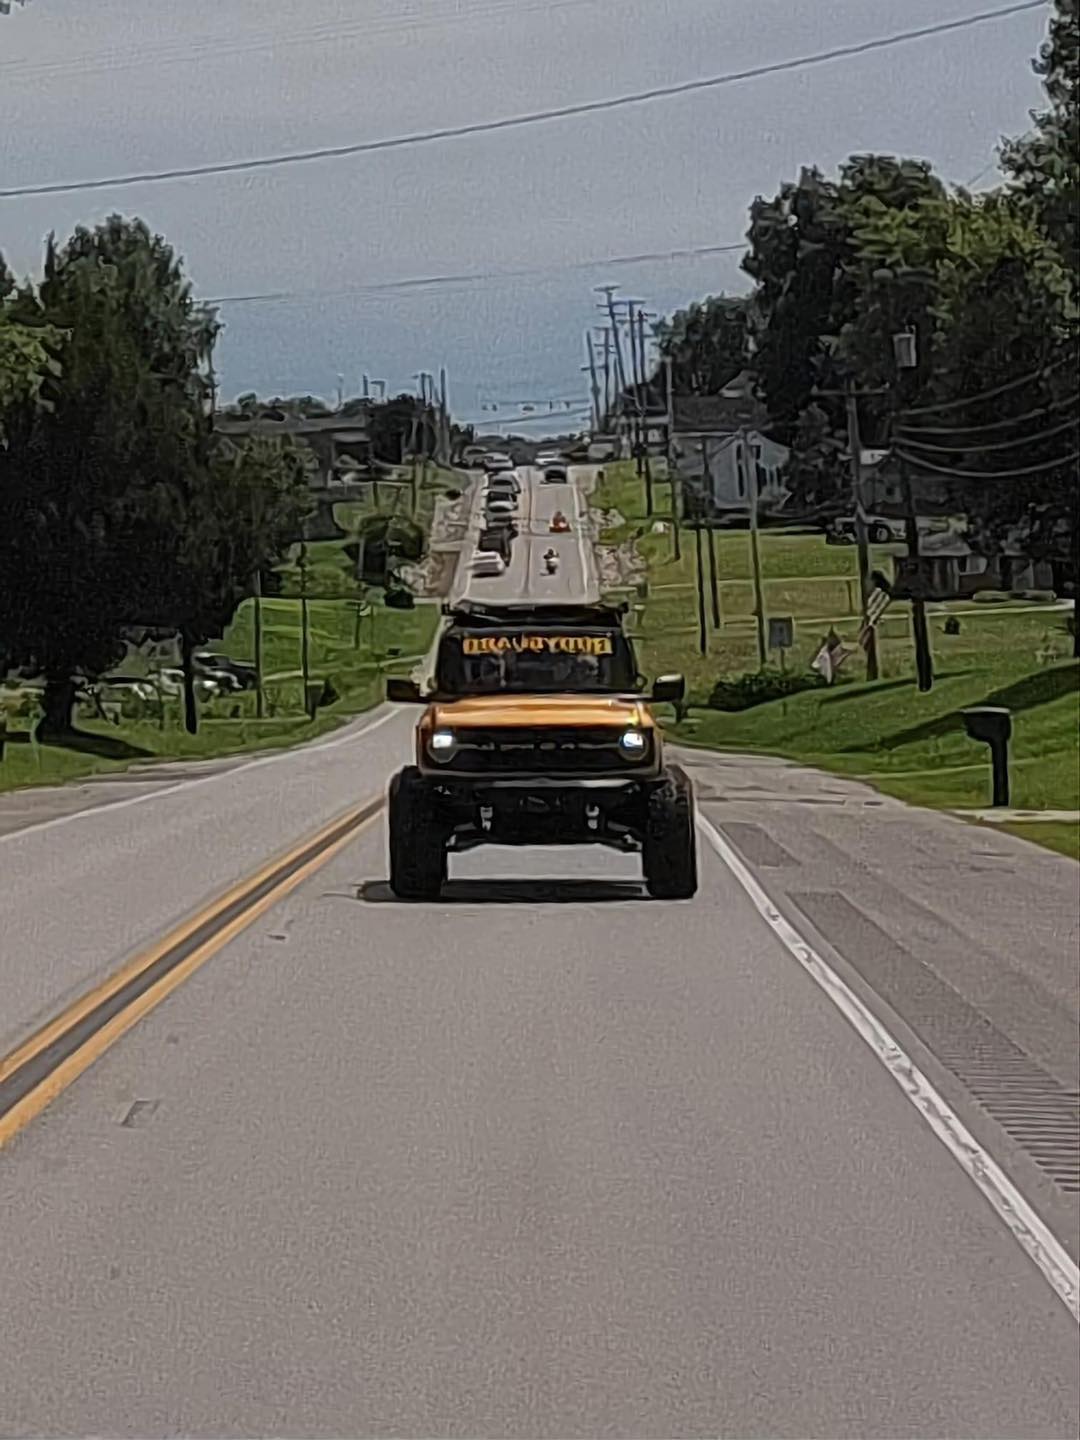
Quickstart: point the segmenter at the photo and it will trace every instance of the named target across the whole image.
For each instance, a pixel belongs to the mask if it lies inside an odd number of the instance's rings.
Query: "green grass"
[[[428,650],[438,623],[438,605],[422,604],[412,611],[387,610],[379,603],[360,623],[359,645],[355,647],[355,610],[345,600],[310,602],[310,670],[313,678],[330,678],[340,698],[309,721],[304,713],[301,680],[270,681],[266,686],[267,718],[256,719],[254,694],[250,692],[215,699],[200,707],[200,733],[191,737],[183,728],[179,701],[168,701],[163,718],[126,718],[117,726],[82,713],[77,717],[78,734],[63,746],[33,744],[29,718],[10,722],[4,758],[0,765],[0,791],[26,786],[63,783],[157,759],[205,758],[284,746],[315,738],[378,703],[384,692],[384,671]],[[264,673],[295,672],[301,668],[300,601],[269,598],[263,601]],[[245,602],[224,637],[208,646],[239,660],[254,659],[253,602]]]
[[[1064,822],[1041,822],[1008,823],[991,827],[1005,830],[1017,838],[1031,842],[1072,859],[1080,861],[1080,824]]]
[[[910,803],[942,808],[981,808],[991,803],[988,750],[967,737],[960,711],[975,704],[999,704],[1013,710],[1012,803],[1022,809],[1080,809],[1080,744],[1078,740],[1078,664],[1073,660],[1064,616],[1020,604],[980,607],[971,601],[931,608],[930,626],[937,681],[928,696],[915,688],[908,607],[899,604],[888,610],[879,628],[880,681],[865,683],[863,653],[857,648],[844,665],[847,682],[732,714],[702,708],[719,675],[736,675],[758,668],[748,533],[716,534],[723,625],[716,631],[709,623],[707,656],[699,654],[693,534],[683,533],[683,558],[673,559],[672,535],[652,536],[644,516],[642,487],[628,464],[609,467],[593,503],[619,511],[626,521],[604,539],[635,540],[648,565],[649,596],[630,619],[643,669],[649,675],[680,669],[686,675],[693,714],[674,734],[690,743],[744,752],[781,755],[831,772],[859,777]],[[832,622],[845,640],[854,647],[858,629],[855,549],[825,545],[823,536],[765,530],[760,535],[766,614],[793,616],[796,645],[786,658],[788,669],[805,670]],[[1026,838],[1060,850],[1069,838],[1058,826],[1039,823],[1016,828]],[[944,633],[946,613],[963,610],[958,636]],[[888,571],[889,547],[874,550],[874,564]],[[1049,664],[1038,658],[1049,646],[1060,658]]]

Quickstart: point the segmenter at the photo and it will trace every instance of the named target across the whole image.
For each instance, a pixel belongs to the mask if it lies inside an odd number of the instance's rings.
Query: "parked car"
[[[204,673],[226,672],[236,678],[238,684],[231,688],[254,689],[257,683],[257,672],[255,666],[244,662],[240,662],[220,653],[205,651],[198,651],[193,656],[193,662],[196,669]]]
[[[507,564],[511,555],[513,535],[509,527],[502,525],[488,527],[482,531],[478,539],[476,548],[480,551],[498,553]]]
[[[517,507],[516,502],[509,498],[497,498],[488,500],[486,507],[486,514],[489,521],[497,517],[512,517],[516,513]]]
[[[474,553],[470,565],[470,569],[473,575],[479,577],[488,577],[499,576],[505,573],[506,563],[501,554],[495,551],[477,549]]]

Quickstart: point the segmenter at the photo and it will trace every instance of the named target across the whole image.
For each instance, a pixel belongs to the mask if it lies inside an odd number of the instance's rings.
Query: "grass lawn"
[[[1016,837],[1055,851],[1072,859],[1080,861],[1080,824],[1061,822],[1030,822],[995,826],[991,828],[1004,830]]]
[[[26,785],[56,785],[155,759],[193,759],[287,746],[317,737],[383,699],[384,671],[428,652],[440,618],[438,602],[418,603],[413,611],[388,610],[379,598],[357,623],[356,601],[362,594],[340,540],[310,543],[308,585],[316,595],[337,597],[308,601],[311,678],[330,680],[339,698],[309,721],[305,715],[301,678],[301,601],[293,598],[267,598],[262,602],[266,719],[256,720],[253,692],[218,698],[200,707],[200,733],[192,737],[183,729],[179,700],[167,701],[164,719],[125,719],[117,726],[79,713],[77,736],[66,746],[37,746],[30,738],[30,717],[10,720],[5,756],[0,762],[0,792]],[[246,599],[223,637],[206,645],[242,662],[255,659],[255,605]],[[148,666],[136,661],[121,665],[125,674],[144,674]],[[295,551],[283,568],[288,588],[295,576]],[[351,529],[350,517],[338,515],[338,524]],[[426,503],[433,505],[433,494],[425,493]],[[444,489],[449,477],[438,477]]]
[[[960,711],[976,704],[1005,705],[1013,712],[1012,803],[1022,809],[1080,809],[1080,743],[1078,737],[1080,666],[1072,659],[1064,614],[1019,604],[989,606],[967,601],[931,608],[930,626],[937,681],[928,696],[919,693],[914,682],[908,606],[889,609],[879,629],[882,679],[872,684],[854,680],[730,714],[703,708],[714,680],[758,668],[748,533],[716,534],[722,621],[719,631],[709,627],[707,656],[699,654],[693,534],[684,534],[682,560],[673,560],[671,535],[653,536],[644,517],[642,487],[628,464],[608,468],[593,503],[619,512],[627,522],[602,538],[619,542],[638,536],[637,549],[648,563],[649,597],[630,620],[645,673],[685,672],[694,711],[673,733],[690,743],[740,751],[777,754],[830,771],[863,778],[886,792],[913,803],[942,808],[979,808],[990,804],[989,752],[966,736]],[[826,546],[821,535],[761,531],[766,613],[794,617],[796,648],[786,656],[788,669],[805,669],[832,622],[852,647],[858,630],[855,548]],[[1075,852],[1075,827],[1025,822],[1014,833],[1070,854]],[[863,672],[863,653],[857,649],[846,663],[853,678]],[[889,547],[875,548],[874,563],[888,573]],[[960,634],[944,633],[946,615],[958,611]],[[1045,653],[1049,645],[1060,658],[1048,662]]]

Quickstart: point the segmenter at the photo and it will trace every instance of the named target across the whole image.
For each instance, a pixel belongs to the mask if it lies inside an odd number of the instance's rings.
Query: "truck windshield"
[[[525,630],[484,632],[447,631],[440,643],[436,675],[437,688],[442,694],[462,695],[507,693],[630,692],[636,688],[637,668],[632,646],[619,631]]]

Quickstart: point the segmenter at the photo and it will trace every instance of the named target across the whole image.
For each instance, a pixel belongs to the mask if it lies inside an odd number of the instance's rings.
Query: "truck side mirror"
[[[660,703],[677,704],[685,697],[685,678],[679,674],[670,674],[658,677],[654,683],[652,691],[652,699],[654,703]]]
[[[419,685],[414,680],[400,677],[389,677],[386,686],[386,697],[389,702],[401,704],[422,703],[424,698],[421,693]]]

